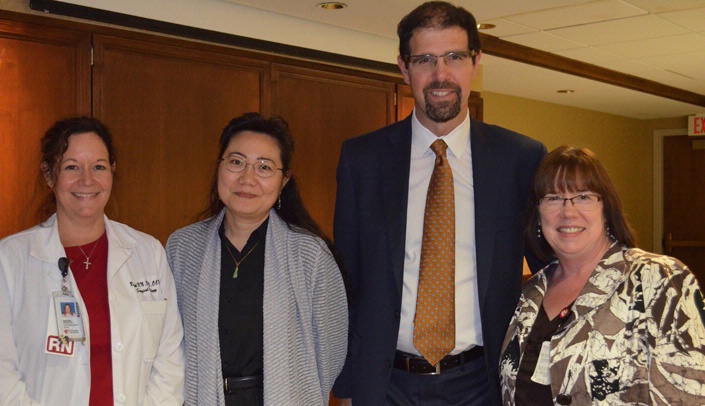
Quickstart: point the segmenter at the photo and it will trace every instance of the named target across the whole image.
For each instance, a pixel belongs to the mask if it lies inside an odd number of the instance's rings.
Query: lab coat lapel
[[[132,254],[133,248],[137,245],[137,241],[127,234],[121,233],[112,227],[107,217],[104,218],[108,241],[108,255],[107,272],[108,284],[126,262]]]
[[[56,214],[54,214],[42,224],[38,225],[39,229],[37,233],[30,249],[30,255],[45,263],[43,267],[46,272],[46,276],[56,282],[60,282],[62,278],[58,266],[58,260],[66,255],[58,233],[58,227],[56,219]]]

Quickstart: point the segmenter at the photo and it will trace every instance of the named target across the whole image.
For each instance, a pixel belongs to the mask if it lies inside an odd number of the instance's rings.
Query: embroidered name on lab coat
[[[154,280],[134,281],[129,281],[130,286],[134,288],[137,293],[145,293],[147,292],[156,293],[157,289],[160,284],[160,279],[152,279]]]

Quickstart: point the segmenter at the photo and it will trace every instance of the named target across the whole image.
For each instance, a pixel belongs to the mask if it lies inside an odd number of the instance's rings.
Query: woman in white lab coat
[[[116,404],[139,405],[181,405],[183,400],[183,331],[177,307],[174,284],[162,246],[156,239],[107,218],[103,213],[111,192],[115,162],[110,133],[97,119],[81,117],[58,121],[42,138],[41,174],[51,190],[44,208],[55,212],[43,224],[0,240],[0,404],[26,405],[47,404],[81,405]],[[73,307],[73,314],[64,315],[64,307]]]

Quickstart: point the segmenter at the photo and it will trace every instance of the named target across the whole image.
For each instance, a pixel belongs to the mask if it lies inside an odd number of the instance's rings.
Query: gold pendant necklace
[[[252,252],[257,246],[259,244],[259,240],[248,252],[240,261],[237,261],[234,256],[229,247],[228,243],[226,241],[226,248],[236,265],[234,271],[233,275],[233,279],[236,279],[238,276],[239,266]]]

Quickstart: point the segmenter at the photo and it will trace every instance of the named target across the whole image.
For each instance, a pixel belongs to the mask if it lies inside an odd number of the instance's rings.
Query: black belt
[[[237,389],[250,388],[264,385],[263,384],[263,377],[258,375],[258,376],[231,377],[223,377],[224,394],[233,394]]]
[[[399,351],[396,352],[394,363],[394,368],[417,374],[439,374],[443,371],[460,366],[461,365],[476,360],[484,355],[484,350],[482,346],[476,346],[458,355],[449,355],[440,360],[437,365],[431,365],[425,358],[406,353]]]

